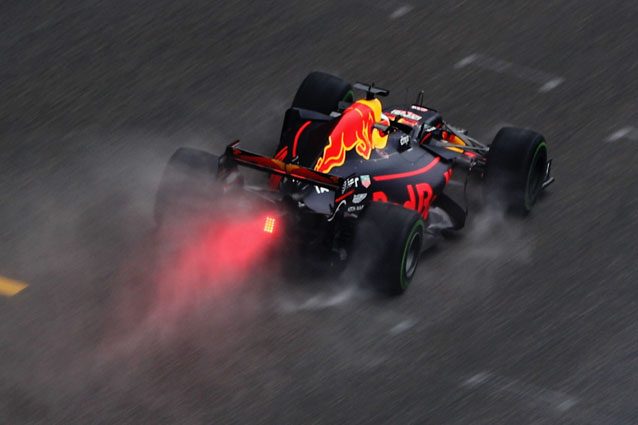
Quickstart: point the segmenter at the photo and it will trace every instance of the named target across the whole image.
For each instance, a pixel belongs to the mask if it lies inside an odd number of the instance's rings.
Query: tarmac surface
[[[79,424],[358,423],[375,424],[634,424],[638,422],[638,166],[638,7],[633,1],[384,1],[261,2],[183,1],[11,1],[0,5],[0,269],[0,290],[17,280],[29,286],[12,296],[0,296],[0,424]],[[427,104],[438,108],[447,120],[487,142],[503,124],[534,128],[547,137],[557,180],[530,216],[521,221],[486,209],[476,211],[464,231],[427,252],[409,292],[397,299],[381,300],[349,285],[282,284],[274,277],[250,278],[234,285],[193,288],[176,283],[163,292],[152,286],[171,273],[158,266],[159,243],[153,229],[152,208],[154,192],[166,160],[178,146],[187,145],[218,151],[237,137],[249,148],[270,155],[276,145],[283,114],[302,78],[313,69],[331,72],[353,81],[370,81],[392,90],[391,101],[411,100],[423,88]]]

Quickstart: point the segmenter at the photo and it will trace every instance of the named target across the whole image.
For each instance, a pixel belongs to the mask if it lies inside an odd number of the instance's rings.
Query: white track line
[[[638,141],[638,129],[630,126],[626,126],[616,131],[609,136],[604,140],[607,142],[613,142],[617,141],[621,139],[628,139],[634,141]]]
[[[462,384],[463,388],[476,389],[482,388],[494,394],[503,394],[512,396],[519,399],[531,401],[542,407],[550,407],[559,412],[564,412],[570,409],[579,402],[576,398],[561,392],[543,388],[534,385],[509,378],[495,375],[489,372],[481,372],[465,380]]]
[[[389,334],[392,335],[397,335],[402,333],[408,330],[413,327],[417,324],[417,321],[412,319],[405,319],[400,322],[394,326],[389,330]]]
[[[474,391],[483,390],[490,396],[505,398],[544,410],[543,413],[555,418],[570,419],[569,423],[576,423],[584,425],[615,424],[619,425],[632,424],[636,421],[628,422],[626,417],[622,417],[607,410],[599,410],[593,405],[566,393],[548,389],[488,372],[482,372],[474,375],[462,382],[461,387]]]
[[[557,77],[543,84],[539,90],[539,92],[547,92],[554,89],[564,81],[564,79],[559,77]]]
[[[507,75],[529,82],[535,83],[540,85],[539,92],[544,93],[553,90],[565,81],[564,78],[535,69],[478,53],[474,53],[462,59],[455,64],[453,68],[460,69],[471,65],[481,69],[488,70],[498,73]]]
[[[477,54],[473,54],[464,58],[455,64],[454,68],[458,69],[462,68],[474,62],[480,56]]]
[[[409,5],[404,5],[395,10],[390,16],[390,19],[397,19],[404,16],[408,13],[413,9],[413,7]]]

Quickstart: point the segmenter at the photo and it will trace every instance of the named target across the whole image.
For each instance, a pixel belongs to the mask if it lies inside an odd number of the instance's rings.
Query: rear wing
[[[339,192],[342,188],[344,183],[344,179],[340,177],[315,171],[309,168],[289,163],[276,159],[249,152],[238,148],[239,139],[226,147],[225,153],[220,160],[220,167],[228,169],[232,164],[236,164],[282,176],[288,177]]]

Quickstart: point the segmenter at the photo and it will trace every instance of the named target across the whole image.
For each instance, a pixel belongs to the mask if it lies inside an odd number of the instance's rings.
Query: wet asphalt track
[[[0,298],[0,424],[277,423],[570,424],[633,424],[638,422],[637,178],[638,8],[632,1],[472,2],[457,0],[418,2],[283,2],[87,2],[5,1],[0,7],[0,275],[26,281],[30,286],[13,298]],[[483,210],[459,237],[441,243],[427,255],[407,296],[389,301],[374,299],[354,290],[288,285],[261,279],[196,302],[186,301],[169,315],[148,296],[153,269],[150,202],[164,162],[177,145],[219,148],[238,136],[249,147],[269,154],[276,142],[282,114],[302,77],[316,68],[393,89],[393,100],[411,99],[421,87],[429,104],[439,107],[447,119],[488,140],[503,123],[532,127],[546,134],[555,163],[556,184],[527,220],[506,219]]]

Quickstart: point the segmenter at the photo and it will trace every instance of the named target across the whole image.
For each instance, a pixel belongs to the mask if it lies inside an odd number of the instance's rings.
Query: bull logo
[[[381,102],[377,99],[361,100],[354,103],[345,110],[341,118],[329,136],[328,143],[325,147],[322,155],[315,166],[315,170],[324,173],[329,173],[333,168],[341,166],[345,163],[346,153],[354,149],[357,154],[366,160],[370,158],[373,149],[382,149],[386,146],[388,137],[372,126],[377,122],[382,122],[382,109]],[[388,124],[387,119],[383,119],[384,124]]]

